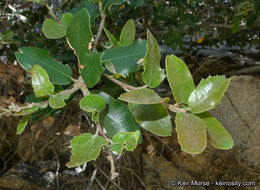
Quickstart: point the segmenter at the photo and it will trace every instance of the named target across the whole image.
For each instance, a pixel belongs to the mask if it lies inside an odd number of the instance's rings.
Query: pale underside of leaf
[[[104,146],[108,146],[108,144],[106,140],[103,137],[99,136],[95,136],[89,133],[85,133],[80,136],[77,136],[73,138],[71,142],[72,154],[70,158],[70,162],[69,162],[66,164],[69,168],[74,167],[80,166],[81,165],[92,160],[95,160],[99,155],[102,147]]]
[[[156,40],[153,36],[151,32],[148,29],[147,31],[147,41],[146,54],[143,63],[144,68],[144,72],[142,74],[143,81],[150,87],[153,88],[157,87],[164,79],[165,77],[164,70],[160,68],[160,60],[161,54],[159,45]]]
[[[145,88],[142,89],[132,90],[123,94],[120,95],[119,100],[128,102],[138,104],[157,104],[162,102],[166,100],[164,99],[163,99],[155,92],[151,89]]]
[[[221,149],[227,150],[232,148],[234,145],[233,139],[226,129],[222,126],[220,122],[208,112],[205,112],[197,115],[204,121],[207,131],[207,135],[209,143],[216,148]]]
[[[207,145],[207,138],[205,125],[204,123],[198,116],[191,114],[178,113],[175,119],[176,128],[177,134],[177,138],[182,150],[188,153],[193,154],[199,154],[204,151]]]

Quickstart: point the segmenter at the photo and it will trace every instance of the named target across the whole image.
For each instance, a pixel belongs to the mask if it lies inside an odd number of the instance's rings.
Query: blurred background
[[[229,131],[235,142],[234,148],[227,151],[214,149],[210,144],[201,155],[192,156],[181,151],[174,132],[172,137],[162,138],[143,131],[144,141],[134,152],[125,152],[116,162],[117,170],[120,174],[119,178],[113,181],[109,178],[110,172],[110,165],[106,158],[106,154],[98,158],[97,162],[89,162],[85,170],[81,172],[66,168],[65,163],[69,160],[70,152],[69,147],[72,137],[90,129],[91,123],[80,110],[77,101],[73,101],[69,106],[61,110],[45,110],[34,117],[36,122],[32,122],[21,136],[16,135],[16,127],[20,119],[9,115],[0,116],[0,189],[7,190],[76,189],[122,189],[127,190],[138,189],[191,189],[192,187],[171,186],[170,181],[175,180],[187,181],[191,180],[204,181],[230,181],[249,182],[241,189],[260,189],[260,45],[260,0],[132,0],[128,0],[119,5],[113,6],[107,14],[106,28],[118,38],[122,28],[127,20],[133,18],[136,25],[137,34],[136,38],[146,39],[146,28],[151,31],[160,44],[162,56],[160,65],[164,68],[164,60],[166,55],[175,54],[183,59],[191,71],[196,84],[203,78],[216,75],[237,76],[232,82],[220,105],[212,113],[225,127]],[[16,62],[15,53],[20,47],[29,46],[44,48],[48,50],[51,56],[77,70],[76,58],[68,46],[65,38],[54,40],[47,39],[42,32],[42,24],[45,18],[51,18],[46,7],[40,3],[41,0],[0,0],[0,106],[7,107],[13,102],[21,105],[27,102],[32,91],[30,80],[30,74],[25,72]],[[90,6],[90,2],[79,0],[46,0],[58,18],[68,11],[72,14],[83,8]],[[93,34],[97,32],[100,20],[98,8],[93,6],[94,20],[92,24]],[[156,90],[162,96],[171,96],[170,88],[165,80]],[[230,187],[213,185],[208,187],[201,186],[197,189],[229,189]],[[100,41],[108,41],[107,37],[102,33]],[[101,45],[98,50],[103,50]]]

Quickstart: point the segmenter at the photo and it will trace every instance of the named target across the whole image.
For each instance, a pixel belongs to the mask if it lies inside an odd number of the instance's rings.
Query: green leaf
[[[44,70],[46,70],[51,79],[53,84],[66,85],[70,84],[71,82],[72,75],[72,71],[68,65],[63,65],[54,59],[50,57],[49,58],[48,51],[47,51],[43,49],[31,47],[24,47],[19,49],[19,50],[20,51],[15,53],[17,59],[19,63],[25,70],[30,71],[33,66],[37,64],[41,66]]]
[[[91,3],[98,3],[100,1],[98,0],[87,0]]]
[[[95,19],[100,15],[100,12],[97,4],[91,3],[87,1],[82,1],[77,4],[76,8],[73,8],[71,12],[74,14],[78,12],[84,8],[86,8],[88,10],[90,17],[90,19],[92,27],[93,27],[95,23]]]
[[[104,71],[104,69],[102,66],[101,59],[103,55],[103,53],[99,53],[95,52],[96,53],[86,54],[88,55],[81,56],[80,64],[84,66],[83,70],[82,68],[81,70],[81,74],[85,83],[86,83],[87,87],[91,88],[93,87],[99,82],[102,75]]]
[[[180,145],[182,150],[188,153],[193,154],[198,154],[202,152],[203,152],[207,145],[207,138],[205,125],[204,123],[198,116],[191,114],[178,113],[175,119],[176,128],[178,141]]]
[[[99,122],[99,114],[101,113],[97,112],[93,112],[92,115],[92,119],[95,123],[98,122]]]
[[[128,103],[129,106],[131,111],[136,119],[137,123],[142,127],[152,133],[161,136],[171,136],[172,128],[171,118],[167,111],[167,110],[164,105],[159,104],[145,105]]]
[[[98,95],[93,94],[89,94],[91,95],[88,95],[84,97],[80,100],[80,108],[83,110],[87,112],[100,112],[106,108],[106,102],[104,98]]]
[[[207,130],[208,138],[209,143],[216,148],[221,149],[226,149],[224,150],[230,149],[235,145],[231,136],[228,132],[215,117],[213,117],[209,112],[205,112],[197,115],[203,120]]]
[[[36,3],[38,4],[42,4],[43,6],[43,1],[41,0],[27,0],[25,1]]]
[[[55,20],[47,18],[44,22],[43,25],[42,29],[45,36],[50,39],[57,39],[65,36],[66,34],[66,27]]]
[[[110,44],[115,46],[116,44],[117,46],[117,41],[113,34],[108,31],[104,26],[103,28],[106,34],[109,39]]]
[[[139,60],[144,57],[146,49],[146,42],[145,40],[137,39],[132,45],[125,47],[115,47],[108,49],[104,51],[104,55],[102,58],[102,62],[111,62],[114,66],[117,72],[118,73],[127,76],[131,73],[132,73],[138,70],[138,66],[137,64],[138,60]]]
[[[123,46],[127,46],[131,45],[134,41],[136,32],[134,20],[133,19],[129,19],[126,23],[121,32],[120,37],[120,45]]]
[[[67,28],[71,21],[73,17],[70,13],[66,13],[65,15],[64,13],[61,19],[61,23],[60,23],[55,20],[47,18],[44,22],[43,25],[42,29],[45,36],[50,39],[57,39],[65,36],[66,34]]]
[[[85,133],[80,136],[77,136],[72,139],[71,144],[72,154],[70,158],[70,162],[66,163],[67,167],[72,168],[72,167],[76,167],[81,165],[92,160],[96,160],[96,159],[99,155],[102,147],[104,146],[108,146],[108,144],[106,140],[103,137],[99,136],[95,136],[89,133]]]
[[[128,151],[133,151],[136,147],[138,143],[139,139],[141,135],[140,130],[138,130],[134,132],[123,132],[117,133],[117,134],[113,136],[112,140],[113,142],[110,147],[111,150],[117,152],[120,156],[124,148]]]
[[[122,93],[118,99],[119,100],[124,101],[137,104],[157,104],[162,102],[166,100],[164,99],[163,99],[155,92],[151,89],[145,88],[142,89],[132,90],[123,94]]]
[[[31,114],[35,112],[39,109],[39,106],[34,106],[36,107],[29,108],[21,111],[15,114],[15,115],[20,116],[27,115]]]
[[[31,115],[30,121],[32,122],[45,119],[46,118],[55,114],[57,114],[61,112],[61,109],[54,109],[48,106],[47,108],[41,108],[36,112]]]
[[[172,55],[166,57],[166,72],[168,81],[173,93],[174,98],[177,103],[183,103],[188,104],[188,100],[191,93],[195,88],[194,82],[193,81],[192,76],[188,68],[181,58],[179,58],[174,55]]]
[[[120,5],[126,1],[127,0],[104,0],[104,9],[107,15],[109,10],[110,12],[111,7],[114,5]]]
[[[32,94],[30,94],[25,97],[25,99],[26,101],[31,103],[32,102],[36,103],[41,102],[49,99],[47,98],[49,97],[41,98],[36,97],[34,93]]]
[[[48,75],[46,71],[40,66],[38,65],[34,65],[31,72],[32,72],[32,84],[36,97],[43,97],[50,96],[54,91],[54,87],[50,80]]]
[[[84,8],[75,14],[73,18],[68,27],[67,31],[67,35],[68,41],[71,47],[75,52],[75,54],[78,56],[79,60],[81,56],[89,53],[88,46],[88,45],[90,42],[93,34],[92,33],[90,25],[90,16],[88,10]]]
[[[59,93],[57,94],[56,94],[50,97],[49,102],[49,106],[54,109],[57,109],[62,108],[66,105],[65,100],[66,99],[68,99],[70,95],[71,94],[65,95],[61,95],[63,94]]]
[[[233,20],[232,31],[232,33],[235,33],[239,30],[240,24],[243,19],[243,15],[238,15],[240,16],[235,16]]]
[[[144,1],[142,0],[132,0],[128,2],[130,3],[129,4],[135,8],[139,7],[140,6],[144,5]]]
[[[216,76],[212,77],[210,76],[206,79],[202,79],[198,86],[194,89],[189,98],[188,104],[191,109],[192,114],[193,113],[200,113],[204,112],[213,108],[217,105],[219,104],[221,99],[228,87],[231,79],[228,79],[224,76]]]
[[[120,132],[132,132],[140,129],[136,122],[134,117],[130,111],[128,106],[121,102],[117,101],[112,97],[104,92],[100,92],[99,95],[103,97],[106,101],[107,107],[108,108],[101,112],[100,117],[100,122],[107,132],[108,139],[109,138],[111,138],[116,134]]]
[[[17,133],[15,133],[20,135],[24,130],[28,123],[30,116],[26,115],[27,116],[23,116],[19,123],[17,127]]]
[[[121,77],[125,78],[127,77],[122,74],[119,74],[117,73],[115,68],[113,64],[112,63],[108,61],[108,62],[105,63],[105,68],[114,75],[115,78],[120,78]]]
[[[142,74],[143,81],[150,87],[153,88],[157,87],[164,79],[165,77],[164,70],[160,68],[160,49],[159,45],[156,40],[153,36],[151,32],[148,29],[147,32],[147,39],[146,54],[143,63],[144,68],[144,72]]]
[[[62,24],[63,23],[66,28],[67,31],[67,28],[72,20],[73,19],[73,15],[70,13],[67,13],[63,14],[63,15],[61,19]],[[66,36],[66,33],[65,34]]]

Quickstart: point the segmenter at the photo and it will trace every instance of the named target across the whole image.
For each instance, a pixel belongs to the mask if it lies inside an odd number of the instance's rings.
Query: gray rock
[[[234,140],[235,147],[243,149],[240,154],[237,155],[237,157],[241,157],[247,165],[252,167],[260,169],[260,143],[259,139],[260,133],[260,77],[246,76],[240,76],[233,79],[229,88],[222,100],[221,104],[216,109],[211,112],[225,127],[230,133]]]

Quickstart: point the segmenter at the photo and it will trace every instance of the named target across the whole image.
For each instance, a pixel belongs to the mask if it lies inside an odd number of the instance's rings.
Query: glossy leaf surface
[[[195,88],[195,87],[192,76],[188,68],[181,58],[179,58],[174,55],[172,55],[166,57],[166,70],[167,78],[169,82],[169,84],[173,93],[174,98],[177,103],[183,103],[188,104],[188,100],[191,93]]]
[[[176,128],[177,134],[177,138],[182,150],[188,153],[193,154],[198,154],[202,152],[206,148],[207,144],[207,138],[205,125],[204,123],[198,116],[191,114],[178,113],[175,119]]]
[[[31,47],[24,47],[19,49],[19,52],[16,52],[16,57],[19,63],[25,70],[30,71],[33,66],[37,64],[41,66],[44,70],[46,70],[51,79],[52,83],[55,84],[63,85],[67,85],[71,83],[72,71],[68,65],[63,65],[56,60],[49,56],[48,51],[43,49]]]
[[[99,155],[102,147],[108,145],[107,141],[102,137],[100,136],[95,136],[89,133],[85,133],[80,136],[76,136],[72,139],[71,144],[71,149],[72,154],[70,158],[70,163],[69,161],[66,165],[70,168],[79,166],[87,162],[92,160],[96,160],[96,159]]]
[[[135,120],[135,119],[127,105],[114,99],[114,98],[107,94],[103,92],[100,92],[99,95],[103,97],[106,101],[107,107],[104,111],[101,112],[100,116],[100,120],[101,126],[105,128],[107,132],[107,137],[111,138],[116,134],[120,132],[132,132],[140,129],[139,128],[139,127]]]
[[[194,89],[189,98],[188,104],[191,109],[192,114],[193,113],[201,113],[205,111],[209,110],[213,108],[220,103],[221,99],[228,87],[231,79],[228,79],[224,76],[217,76],[211,77],[211,76],[206,79],[202,79],[198,86]]]
[[[49,77],[47,73],[42,67],[38,65],[34,65],[31,72],[32,72],[32,84],[36,97],[43,97],[50,96],[54,91],[54,87],[52,83],[50,81]]]
[[[226,129],[222,126],[220,122],[208,112],[205,112],[197,115],[204,121],[207,131],[207,135],[209,143],[216,148],[221,149],[226,149],[224,150],[230,149],[235,145],[231,136]]]
[[[66,105],[65,100],[66,99],[68,99],[70,95],[69,94],[67,95],[63,95],[59,93],[60,94],[56,94],[50,97],[49,102],[49,106],[54,109],[57,109],[62,108]]]
[[[153,88],[157,87],[164,79],[165,77],[164,70],[160,68],[160,49],[159,45],[156,40],[153,36],[151,32],[148,29],[147,32],[147,39],[146,54],[143,63],[144,68],[144,72],[142,74],[143,81],[150,87]]]
[[[172,127],[171,118],[167,111],[167,110],[164,106],[160,104],[146,105],[137,104],[129,103],[129,106],[131,111],[136,119],[136,120],[140,126],[152,133],[161,136],[170,136],[172,131]]]

